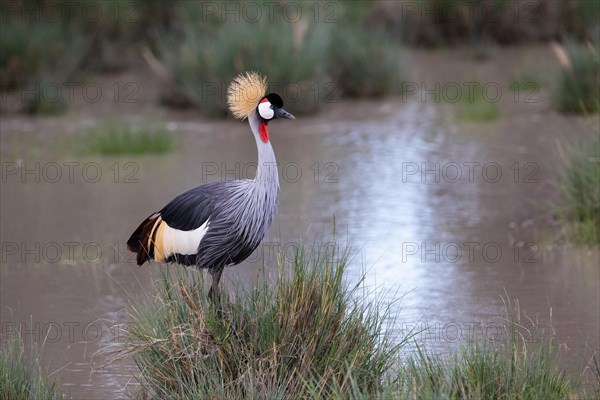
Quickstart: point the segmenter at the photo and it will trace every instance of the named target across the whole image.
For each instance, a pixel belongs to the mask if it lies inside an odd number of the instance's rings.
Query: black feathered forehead
[[[283,101],[281,97],[278,94],[274,93],[270,93],[264,97],[270,102],[270,103],[276,107],[280,108],[283,107]]]

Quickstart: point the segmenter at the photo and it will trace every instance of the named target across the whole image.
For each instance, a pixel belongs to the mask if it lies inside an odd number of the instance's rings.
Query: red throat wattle
[[[259,126],[259,132],[261,139],[264,143],[268,143],[269,140],[268,127],[266,122],[261,120]]]

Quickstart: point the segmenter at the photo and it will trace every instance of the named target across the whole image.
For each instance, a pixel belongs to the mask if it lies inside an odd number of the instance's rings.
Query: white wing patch
[[[197,253],[200,242],[207,232],[209,227],[209,222],[208,220],[197,229],[189,231],[185,231],[172,228],[163,220],[159,224],[155,238],[154,257],[155,261],[164,261],[173,254],[191,255]]]

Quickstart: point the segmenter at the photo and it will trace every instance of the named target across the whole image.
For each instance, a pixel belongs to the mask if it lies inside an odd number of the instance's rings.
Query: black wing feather
[[[172,228],[185,231],[195,230],[201,226],[208,220],[214,209],[216,201],[219,199],[219,195],[222,190],[223,182],[215,182],[200,186],[183,193],[175,198],[164,207],[160,212],[161,218]]]

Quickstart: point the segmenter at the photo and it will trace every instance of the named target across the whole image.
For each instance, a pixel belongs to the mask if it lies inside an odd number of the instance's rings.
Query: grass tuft
[[[175,145],[172,135],[164,127],[158,126],[136,126],[112,123],[100,128],[94,128],[85,133],[80,136],[80,145],[82,152],[92,154],[98,154],[107,156],[124,155],[137,155],[150,153],[157,154],[170,152],[174,149]]]
[[[83,59],[89,47],[89,40],[80,36],[70,27],[57,23],[44,22],[40,23],[28,24],[15,17],[9,18],[0,25],[0,91],[5,90],[9,93],[15,93],[18,88],[23,90],[20,101],[22,110],[30,113],[52,115],[63,113],[67,107],[59,92],[45,93],[46,89],[55,87],[59,90],[66,90],[62,85],[71,78],[80,67]]]
[[[509,86],[508,88],[513,92],[517,92],[517,95],[521,95],[526,96],[525,101],[532,99],[536,96],[540,89],[548,86],[548,82],[542,77],[536,75],[536,72],[528,68],[521,68],[516,70],[511,74]]]
[[[28,87],[40,80],[62,83],[79,65],[89,45],[86,40],[79,37],[71,30],[59,23],[42,23],[28,24],[15,17],[2,22],[0,29],[0,77],[2,86]]]
[[[566,46],[566,58],[564,61],[558,77],[558,84],[555,90],[554,96],[555,102],[559,111],[567,113],[593,113],[600,111],[600,92],[598,88],[600,87],[600,58],[597,45],[596,48],[590,44],[587,46],[575,44]]]
[[[31,400],[44,399],[51,400],[64,398],[63,393],[59,390],[57,381],[53,380],[49,380],[45,377],[39,362],[39,355],[32,350],[29,356],[26,355],[23,342],[20,336],[17,337],[9,336],[0,344],[0,398],[5,399],[27,399]]]
[[[571,380],[562,372],[557,369],[553,348],[550,341],[537,349],[528,348],[525,344],[511,341],[504,352],[486,342],[464,344],[458,353],[446,358],[428,354],[419,349],[416,356],[409,359],[406,365],[399,373],[399,398],[439,398],[462,399],[556,399],[576,398],[579,391],[579,384]]]
[[[359,286],[349,286],[342,277],[348,262],[348,251],[336,252],[329,246],[308,252],[299,248],[291,260],[280,259],[277,285],[261,284],[250,290],[241,291],[233,298],[223,298],[223,318],[218,317],[199,281],[181,274],[173,281],[165,273],[156,282],[156,294],[135,304],[130,310],[132,322],[128,327],[127,345],[140,370],[141,396],[147,398],[248,398],[260,399],[349,396],[356,384],[366,393],[374,395],[381,390],[384,375],[396,358],[399,345],[393,345],[389,337],[383,333],[383,322],[387,315],[381,307],[368,302]]]
[[[477,338],[474,333],[459,347],[458,351],[443,355],[429,353],[417,345],[416,351],[394,370],[395,380],[389,382],[382,398],[415,399],[553,399],[594,398],[600,388],[600,370],[597,365],[597,353],[595,349],[592,358],[584,370],[593,381],[587,387],[582,384],[582,375],[569,375],[558,368],[557,353],[551,336],[546,338],[538,322],[525,317],[526,325],[522,321],[522,314],[518,300],[505,296],[506,317],[503,322],[503,328],[497,332],[502,334],[491,342],[487,335]]]
[[[434,398],[463,399],[554,399],[592,398],[593,394],[584,391],[579,377],[572,378],[557,368],[557,355],[552,340],[544,337],[536,322],[530,321],[532,326],[528,328],[521,323],[521,314],[518,301],[511,302],[507,297],[506,309],[507,315],[504,326],[505,341],[496,343],[472,338],[461,346],[458,352],[447,357],[432,355],[418,348],[415,355],[409,358],[399,370],[395,393],[397,398],[415,399]],[[592,391],[597,391],[600,387],[599,379]]]
[[[485,97],[487,96],[482,85],[477,85],[472,91],[468,91],[461,97],[457,103],[457,119],[468,122],[493,122],[500,118],[500,112],[496,103],[491,101],[492,99]]]
[[[350,25],[344,25],[333,30],[330,49],[324,57],[329,59],[328,64],[329,73],[341,94],[348,97],[378,97],[401,93],[402,83],[408,79],[407,64],[404,58],[404,50],[398,45],[393,43],[391,39],[384,33]]]
[[[561,193],[564,200],[562,204],[554,204],[553,208],[557,210],[560,217],[572,223],[571,236],[576,243],[592,245],[600,244],[600,139],[597,133],[593,133],[589,138],[559,147],[562,162],[560,168],[554,176],[554,183]]]

